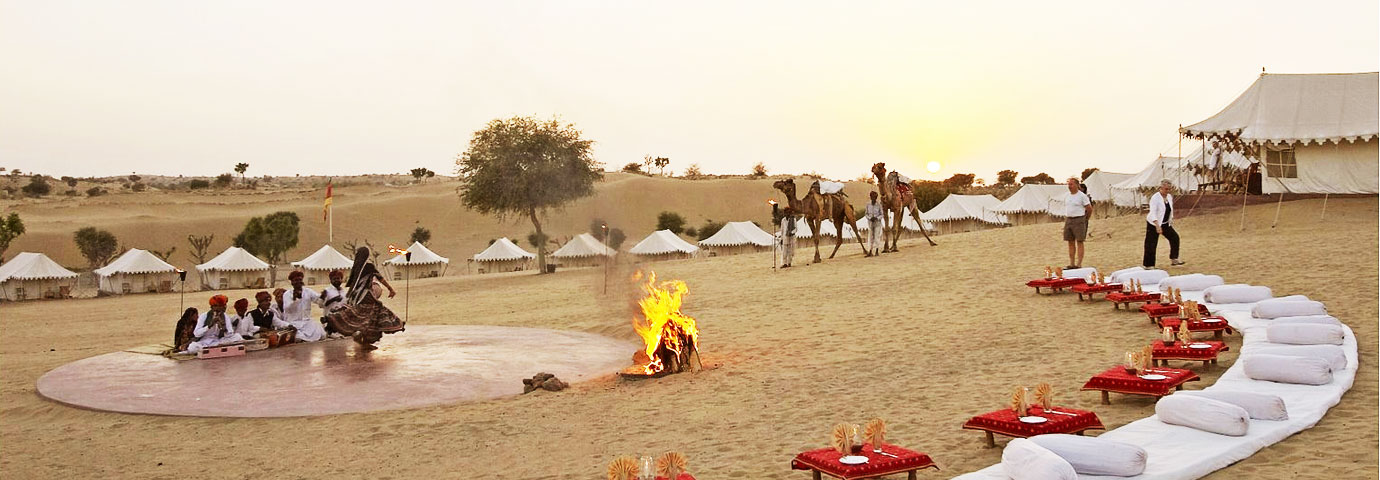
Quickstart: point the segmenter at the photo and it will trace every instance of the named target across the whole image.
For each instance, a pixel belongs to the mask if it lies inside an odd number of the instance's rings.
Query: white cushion
[[[1315,345],[1322,344],[1341,345],[1345,337],[1345,331],[1342,327],[1335,325],[1308,323],[1285,323],[1283,324],[1271,324],[1266,327],[1266,337],[1269,342],[1273,343],[1297,345]]]
[[[1137,271],[1126,272],[1109,280],[1115,283],[1123,283],[1132,280],[1137,280],[1142,284],[1146,286],[1151,286],[1156,285],[1164,279],[1169,277],[1168,271],[1160,270],[1146,270],[1136,266]]]
[[[1085,267],[1083,268],[1063,270],[1063,278],[1076,278],[1087,279],[1092,274],[1097,272],[1096,268],[1090,267]]]
[[[1019,480],[1076,480],[1078,475],[1070,463],[1049,450],[1042,447],[1029,440],[1017,438],[1009,442],[1003,451],[1001,464],[1009,478]]]
[[[1288,298],[1261,301],[1252,308],[1252,317],[1269,319],[1290,316],[1327,315],[1326,307],[1320,302],[1309,300],[1303,300]]]
[[[1232,404],[1245,409],[1251,419],[1282,421],[1288,419],[1287,409],[1283,399],[1278,396],[1251,392],[1223,390],[1219,387],[1210,390],[1190,391],[1180,391],[1173,395],[1182,395],[1199,396]]]
[[[1145,469],[1147,458],[1147,451],[1139,446],[1096,437],[1062,434],[1048,434],[1031,437],[1029,440],[1051,451],[1069,463],[1078,474],[1091,475],[1130,476],[1140,475]]]
[[[1332,382],[1331,366],[1328,361],[1317,357],[1289,356],[1258,353],[1241,356],[1244,362],[1244,373],[1251,379],[1284,383],[1309,385],[1324,385]]]
[[[1208,432],[1231,436],[1245,436],[1249,427],[1249,414],[1241,407],[1228,403],[1204,397],[1176,395],[1161,398],[1156,404],[1155,410],[1159,420],[1165,423],[1184,426]]]
[[[1246,354],[1251,355],[1259,353],[1264,354],[1318,358],[1324,360],[1333,371],[1342,370],[1347,367],[1348,363],[1345,351],[1342,347],[1334,345],[1263,345],[1252,346]]]
[[[1253,303],[1273,298],[1272,290],[1268,287],[1239,284],[1232,285],[1221,285],[1209,287],[1204,291],[1204,300],[1211,303],[1225,304],[1238,303]]]
[[[1341,326],[1343,324],[1337,319],[1329,315],[1307,315],[1303,316],[1279,317],[1271,320],[1269,324],[1320,324]]]
[[[1224,284],[1222,277],[1215,275],[1193,274],[1173,276],[1164,279],[1159,282],[1159,289],[1163,291],[1170,287],[1187,291],[1200,291],[1207,288]]]

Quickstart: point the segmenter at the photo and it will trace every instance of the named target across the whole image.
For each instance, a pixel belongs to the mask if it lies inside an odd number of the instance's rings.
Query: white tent
[[[929,211],[921,213],[921,219],[933,223],[940,233],[951,233],[973,231],[1006,225],[1009,219],[993,210],[1002,202],[991,195],[965,195],[951,194]]]
[[[400,254],[384,262],[391,269],[394,279],[399,280],[407,278],[426,278],[443,276],[449,262],[448,258],[438,255],[419,242],[414,242],[405,249],[411,256],[411,260],[407,260],[407,254]]]
[[[693,256],[700,248],[686,242],[669,230],[659,230],[649,235],[633,247],[629,252],[645,260],[655,260],[681,258],[688,258]]]
[[[1235,137],[1245,143],[1259,148],[1256,160],[1261,162],[1262,192],[1380,194],[1380,151],[1376,138],[1380,131],[1380,74],[1369,72],[1345,74],[1263,74],[1243,93],[1219,113],[1201,122],[1181,129],[1184,134],[1210,140]]]
[[[903,207],[902,214],[902,221],[903,237],[908,237],[921,232],[921,227],[912,216],[908,207]],[[859,232],[865,232],[869,231],[870,227],[864,218],[860,218],[857,222]],[[883,219],[883,223],[886,228],[891,227],[892,217],[889,212],[884,212]],[[933,223],[925,220],[923,223],[925,231],[932,232],[936,232]]]
[[[297,268],[304,271],[304,283],[308,285],[329,284],[329,272],[337,269],[347,273],[353,266],[353,261],[329,245],[323,245],[320,249],[302,260],[290,263]]]
[[[1064,185],[1044,185],[1026,184],[1008,198],[997,205],[992,211],[1006,215],[1012,223],[1020,225],[1058,221],[1064,217],[1063,209],[1064,199],[1068,194],[1068,187]]]
[[[803,216],[797,216],[795,237],[798,239],[805,238],[805,239],[812,238],[813,234],[808,223]]]
[[[0,298],[7,300],[20,300],[50,298],[68,298],[76,286],[78,274],[66,269],[41,253],[22,252],[0,266]]]
[[[100,292],[111,294],[121,294],[151,292],[173,292],[173,285],[178,279],[177,268],[149,252],[141,249],[130,249],[106,266],[95,270],[98,280],[98,288]]]
[[[743,221],[739,222],[729,222],[713,235],[698,243],[713,255],[726,255],[766,250],[772,248],[774,244],[774,236],[766,232],[750,221]]]
[[[608,247],[589,233],[584,233],[575,237],[550,255],[562,266],[567,267],[596,266],[615,257],[617,253],[614,249]]]
[[[239,247],[231,247],[205,263],[195,266],[201,277],[203,289],[262,288],[269,288],[268,276],[271,266]]]
[[[1142,170],[1128,179],[1110,186],[1114,198],[1120,199],[1131,204],[1122,206],[1140,206],[1146,204],[1152,191],[1158,188],[1162,180],[1168,180],[1174,185],[1177,194],[1185,194],[1198,190],[1198,184],[1197,178],[1181,157],[1170,157],[1160,156]]]
[[[473,256],[473,261],[480,265],[479,273],[488,273],[507,272],[523,270],[530,267],[531,260],[535,258],[535,254],[526,251],[519,247],[507,238],[503,237],[493,242],[490,246],[480,253]]]
[[[1135,206],[1137,202],[1137,195],[1124,191],[1115,191],[1111,189],[1112,185],[1131,179],[1136,174],[1106,172],[1100,170],[1092,172],[1082,183],[1088,187],[1088,194],[1095,204],[1105,204],[1110,203],[1116,206]]]
[[[837,229],[834,223],[829,218],[821,222],[820,231],[821,237],[833,237],[837,236]],[[853,230],[852,226],[845,223],[843,226],[843,239],[850,240],[857,238],[857,233]],[[858,222],[860,230],[863,222]]]

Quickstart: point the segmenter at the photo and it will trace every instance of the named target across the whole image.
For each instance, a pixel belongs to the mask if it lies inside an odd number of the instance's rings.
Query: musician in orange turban
[[[224,295],[213,295],[209,301],[210,309],[201,316],[197,323],[193,333],[197,340],[188,345],[187,351],[191,353],[197,353],[202,349],[226,343],[241,341],[241,337],[233,332],[233,326],[225,312],[229,299]]]

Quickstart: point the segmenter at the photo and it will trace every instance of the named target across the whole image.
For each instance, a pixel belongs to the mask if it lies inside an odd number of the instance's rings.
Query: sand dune
[[[1011,385],[1050,382],[1062,404],[1095,410],[1110,429],[1153,413],[1153,399],[1115,395],[1113,406],[1099,406],[1097,392],[1077,392],[1085,379],[1157,335],[1141,315],[1114,311],[1107,302],[1079,303],[1074,296],[1038,297],[1022,285],[1045,265],[1066,262],[1056,224],[943,236],[937,248],[912,240],[898,254],[863,259],[856,245],[845,246],[836,261],[773,272],[768,253],[656,264],[659,276],[684,279],[691,289],[684,311],[700,319],[707,372],[629,383],[612,377],[576,385],[571,390],[441,407],[317,418],[221,420],[122,415],[74,409],[40,399],[33,382],[47,370],[80,358],[168,339],[178,306],[176,294],[0,305],[0,360],[6,372],[0,384],[0,476],[7,478],[178,478],[213,467],[229,478],[340,477],[598,478],[605,463],[617,455],[682,450],[699,478],[806,478],[787,466],[795,452],[824,445],[829,425],[881,416],[891,424],[890,439],[930,453],[944,470],[924,478],[944,478],[998,462],[1001,449],[984,449],[981,433],[959,429],[968,416],[1001,407]],[[1243,233],[1237,211],[1178,220],[1188,264],[1173,271],[1217,273],[1232,282],[1269,285],[1279,294],[1304,294],[1327,303],[1330,312],[1351,326],[1360,340],[1361,373],[1354,387],[1318,425],[1215,474],[1214,478],[1348,478],[1377,476],[1377,292],[1377,200],[1330,200],[1325,221],[1319,220],[1320,199],[1284,203],[1279,227],[1270,228],[1275,205],[1251,206]],[[571,329],[631,339],[628,283],[616,281],[609,295],[600,295],[601,270],[571,270],[548,276],[518,275],[446,277],[412,282],[411,321],[420,324],[486,324]],[[665,196],[637,185],[660,180],[629,178],[600,187],[623,201],[600,199],[572,208],[568,227],[605,208],[671,197],[673,210],[701,204],[706,216],[729,210],[733,203],[770,195],[769,187],[745,181],[686,185],[695,191]],[[1137,216],[1095,221],[1086,264],[1109,269],[1138,264],[1142,227]],[[450,212],[451,185],[432,185],[406,196],[383,190],[352,192],[349,202],[370,203],[380,216],[401,204]],[[457,250],[508,227],[458,213],[431,228]],[[1192,388],[1208,385],[1237,358],[1231,351]],[[635,229],[651,221],[644,210],[625,218]],[[316,200],[282,200],[310,212]],[[719,199],[710,193],[746,190],[753,191]],[[149,206],[148,215],[180,215]],[[390,223],[400,231],[412,222],[406,218]]]

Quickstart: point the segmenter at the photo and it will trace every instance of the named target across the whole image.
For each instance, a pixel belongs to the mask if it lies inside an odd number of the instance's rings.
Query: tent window
[[[1267,176],[1275,178],[1297,178],[1297,166],[1294,149],[1291,146],[1278,149],[1267,149],[1266,154],[1266,164]]]

